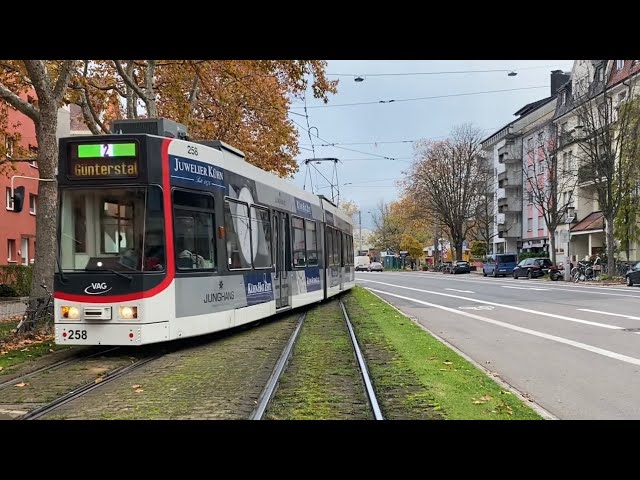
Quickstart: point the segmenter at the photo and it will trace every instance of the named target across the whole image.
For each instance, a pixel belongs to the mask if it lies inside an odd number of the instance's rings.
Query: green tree
[[[473,241],[471,244],[470,252],[473,257],[478,258],[482,258],[486,255],[487,251],[487,243],[483,241]]]
[[[620,204],[614,220],[614,236],[620,243],[619,247],[626,255],[626,259],[630,261],[630,250],[633,243],[640,240],[640,227],[638,223],[638,216],[640,207],[638,203],[639,193],[638,188],[640,184],[640,143],[636,140],[626,142],[622,145],[621,160],[618,167],[620,171],[617,176],[618,181],[613,185],[616,196],[620,198]],[[640,101],[637,97],[623,104],[619,113],[629,119],[621,126],[625,129],[624,137],[630,139],[637,139],[640,134]]]

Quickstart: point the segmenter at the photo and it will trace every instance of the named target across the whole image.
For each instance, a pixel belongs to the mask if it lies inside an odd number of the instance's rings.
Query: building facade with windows
[[[39,178],[38,163],[33,159],[37,154],[37,142],[33,121],[15,109],[7,107],[7,131],[1,135],[3,147],[0,157],[0,191],[2,195],[2,206],[0,210],[0,265],[29,265],[34,263],[36,247],[36,218],[38,207],[38,180],[19,178],[14,179],[14,187],[24,186],[25,190],[23,209],[20,213],[15,213],[11,193],[11,176]],[[69,107],[65,106],[58,110],[58,137],[69,135]],[[20,96],[31,104],[37,102],[35,92],[28,92]]]

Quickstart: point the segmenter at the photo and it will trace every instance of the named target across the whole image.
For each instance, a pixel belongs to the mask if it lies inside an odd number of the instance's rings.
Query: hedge
[[[32,280],[33,266],[13,265],[5,265],[0,267],[0,285],[7,285],[15,292],[15,296],[29,296]],[[11,291],[5,288],[5,293],[10,293]]]

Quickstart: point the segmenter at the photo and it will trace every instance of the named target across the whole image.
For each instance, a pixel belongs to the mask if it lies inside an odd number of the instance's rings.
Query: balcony
[[[497,224],[500,225],[504,225],[505,223],[505,213],[498,213],[496,217],[497,219]]]
[[[496,197],[498,201],[499,201],[506,198],[506,193],[505,188],[498,188],[496,191]]]
[[[511,195],[503,197],[498,199],[498,208],[503,207],[503,211],[506,213],[513,213],[522,211],[522,197],[517,194],[515,195]],[[506,211],[505,211],[504,207],[506,207]]]
[[[502,181],[507,179],[507,175],[506,170],[498,174],[498,182]]]
[[[517,162],[522,163],[522,146],[520,141],[511,140],[507,140],[504,146],[498,149],[498,159],[500,163],[508,163]]]

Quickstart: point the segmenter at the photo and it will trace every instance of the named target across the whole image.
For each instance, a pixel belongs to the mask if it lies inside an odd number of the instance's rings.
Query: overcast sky
[[[301,152],[299,159],[300,169],[293,181],[311,191],[310,175],[315,192],[331,197],[331,189],[326,187],[329,183],[311,166],[308,175],[304,160],[315,156],[307,130],[309,126],[316,158],[337,158],[342,161],[337,168],[341,200],[353,200],[361,207],[363,227],[372,227],[371,215],[379,201],[389,202],[397,199],[399,192],[394,183],[409,165],[413,154],[412,140],[446,137],[453,126],[469,122],[482,129],[487,136],[515,118],[513,114],[526,104],[550,95],[550,71],[557,69],[570,71],[574,60],[406,61],[328,61],[327,71],[330,79],[339,79],[338,94],[330,96],[328,106],[308,95],[306,117],[303,103],[295,101],[290,111],[290,118],[299,125]],[[375,74],[470,71],[469,70],[503,70],[494,72],[447,73],[428,75],[379,75]],[[463,94],[508,89],[522,89],[517,90],[442,98],[400,101],[406,99]],[[325,162],[316,166],[327,179],[332,180],[333,163]],[[371,101],[372,104],[344,106],[338,105]],[[360,82],[354,82],[356,75],[365,79]],[[517,72],[516,76],[507,75],[511,70]],[[338,144],[334,146],[322,146],[328,143]],[[384,156],[398,160],[385,160]],[[390,103],[379,102],[396,100]]]

